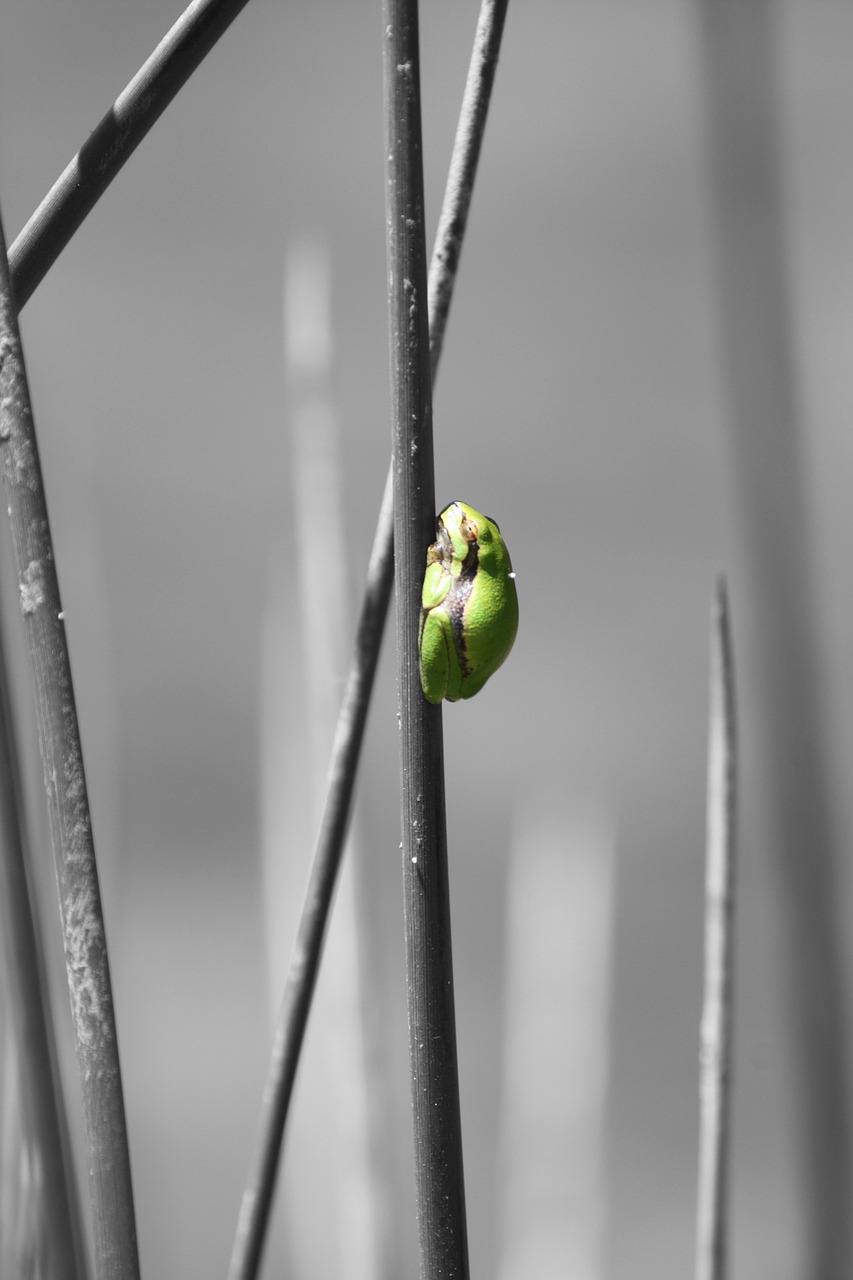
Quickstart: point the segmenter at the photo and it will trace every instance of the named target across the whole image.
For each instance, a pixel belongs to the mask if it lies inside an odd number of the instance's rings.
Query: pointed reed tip
[[[715,577],[712,604],[713,625],[727,627],[729,615],[729,606],[727,578],[723,571],[718,571]]]
[[[734,665],[732,645],[731,623],[726,575],[720,571],[715,577],[710,633],[712,706],[720,699],[721,711],[732,732],[735,715],[734,692]]]

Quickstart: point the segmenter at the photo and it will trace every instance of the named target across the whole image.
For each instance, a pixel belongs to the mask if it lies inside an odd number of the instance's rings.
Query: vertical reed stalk
[[[845,1039],[846,1009],[835,862],[837,853],[821,716],[816,616],[810,588],[811,550],[801,462],[786,273],[773,57],[775,5],[767,0],[703,0],[710,133],[711,195],[716,231],[722,336],[729,383],[738,488],[754,617],[756,651],[761,654],[762,752],[785,931],[784,948],[795,1081],[794,1105],[806,1215],[803,1272],[817,1280],[843,1280],[851,1274],[851,1205],[853,1198],[849,1069]]]
[[[445,811],[441,707],[428,704],[419,685],[418,636],[424,556],[434,530],[434,491],[431,384],[421,136],[418,13],[417,0],[383,0],[387,239],[395,516],[394,533],[405,917],[420,1265],[423,1280],[468,1276],[467,1241],[456,1048]]]
[[[137,1280],[139,1274],[127,1135],[106,943],[78,723],[51,535],[4,237],[0,227],[0,445],[23,618],[32,676],[64,935],[67,972],[82,1093],[94,1226],[95,1274],[98,1280]]]
[[[737,748],[734,668],[726,586],[722,579],[717,583],[711,629],[711,665],[707,805],[704,995],[701,1028],[700,1071],[700,1131],[695,1280],[725,1280],[727,1272],[727,1205],[731,1096],[733,949]]]

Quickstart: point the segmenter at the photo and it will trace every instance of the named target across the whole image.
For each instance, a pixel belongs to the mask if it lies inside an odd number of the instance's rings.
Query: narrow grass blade
[[[106,942],[78,722],[50,527],[5,244],[0,228],[0,446],[25,633],[33,681],[39,737],[47,792],[47,805],[59,893],[75,1041],[80,1074],[92,1200],[96,1280],[137,1280],[139,1274],[128,1144]]]
[[[257,1276],[292,1090],[315,983],[351,806],[357,766],[390,595],[394,563],[393,469],[389,469],[376,529],[354,652],[335,734],[323,814],[273,1048],[261,1112],[258,1143],[242,1200],[228,1280],[253,1280]],[[506,6],[505,0],[483,0],[455,144],[430,275],[430,327],[432,379],[436,376],[486,118]]]
[[[695,1280],[725,1280],[727,1272],[727,1201],[731,1098],[734,892],[737,765],[737,742],[734,667],[726,586],[722,579],[717,583],[712,622],[705,890],[705,940],[704,985],[700,1058],[700,1128]]]
[[[10,248],[9,257],[17,307],[21,310],[54,262],[142,139],[249,0],[193,0],[105,115],[40,204]]]
[[[754,647],[760,653],[761,761],[785,931],[784,954],[794,1086],[793,1109],[805,1212],[803,1273],[826,1280],[845,1280],[853,1265],[853,1160],[851,1156],[850,1069],[845,1031],[847,1012],[837,877],[838,850],[821,712],[820,667],[806,496],[801,464],[794,347],[791,338],[774,70],[777,6],[770,0],[705,0],[701,5],[708,90],[712,206],[715,223],[722,338],[732,413],[737,489],[749,581]]]

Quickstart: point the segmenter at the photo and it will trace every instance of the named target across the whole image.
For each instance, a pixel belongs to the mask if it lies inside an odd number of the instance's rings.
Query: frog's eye
[[[478,540],[478,527],[476,522],[467,518],[463,515],[460,525],[460,533],[463,539],[467,542],[473,542]]]

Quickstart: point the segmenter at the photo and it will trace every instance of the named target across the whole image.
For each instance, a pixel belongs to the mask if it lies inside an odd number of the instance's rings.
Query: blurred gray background
[[[512,832],[553,793],[572,822],[594,812],[613,839],[615,892],[603,1193],[606,1280],[676,1280],[693,1264],[709,609],[715,573],[730,575],[743,738],[734,1168],[734,1272],[761,1280],[792,1280],[800,1274],[796,1162],[777,903],[754,737],[757,652],[742,561],[714,290],[698,6],[674,0],[530,0],[512,5],[435,402],[437,505],[462,497],[500,520],[517,570],[523,620],[514,654],[480,699],[445,711],[461,1084],[473,1275],[498,1270],[507,868]],[[323,238],[331,257],[334,382],[343,453],[347,607],[354,622],[390,449],[385,277],[380,5],[253,0],[146,140],[26,306],[22,328],[66,610],[107,917],[131,1135],[143,1274],[163,1280],[224,1274],[256,1119],[277,992],[264,955],[261,866],[263,641],[271,562],[287,567],[294,537],[282,341],[282,267],[289,242],[308,233]],[[779,0],[775,26],[793,321],[837,822],[849,843],[853,608],[849,587],[853,292],[850,246],[853,12],[843,0]],[[0,202],[10,243],[53,181],[182,9],[164,0],[5,0],[0,47]],[[415,1276],[400,886],[395,697],[389,630],[359,783],[359,879],[374,918],[376,1057],[391,1064],[385,1110],[393,1275]],[[478,5],[441,0],[421,7],[427,219],[435,228]],[[285,850],[297,904],[312,840],[309,814],[306,843]],[[295,1149],[323,1146],[322,1130],[302,1134],[301,1080],[293,1115]],[[300,658],[283,645],[299,734]],[[44,846],[46,922],[55,925],[49,854]],[[326,1207],[315,1203],[318,1238],[336,1234]],[[318,1255],[313,1277],[346,1274]],[[56,1012],[67,1016],[57,949]],[[14,582],[1,586],[14,617]]]

